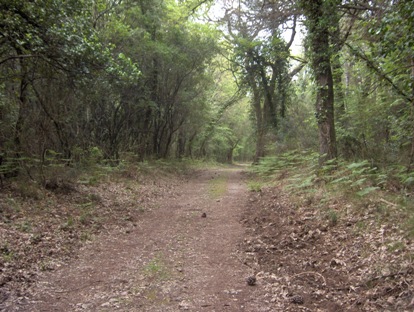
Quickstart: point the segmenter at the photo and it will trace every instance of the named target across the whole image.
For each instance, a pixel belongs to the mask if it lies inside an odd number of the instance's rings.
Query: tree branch
[[[193,15],[197,9],[204,4],[208,2],[211,2],[211,0],[202,0],[192,8],[190,9],[192,13]]]
[[[346,4],[339,6],[339,8],[349,10],[368,11],[378,11],[379,9],[379,8],[367,5],[367,4],[360,3],[358,4],[353,5],[351,4]]]
[[[15,59],[30,58],[37,57],[41,57],[40,55],[34,54],[28,54],[24,55],[18,55],[10,56],[2,60],[0,60],[0,65],[7,62],[8,61]]]
[[[293,44],[296,33],[296,21],[297,19],[296,14],[293,19],[292,33],[291,36],[290,40],[287,45],[287,47],[289,50],[292,45]]]
[[[119,2],[115,1],[107,8],[107,9],[100,12],[98,14],[94,20],[92,24],[92,26],[95,30],[97,25],[98,20],[104,16],[104,15],[108,13],[116,7],[121,4],[122,0],[117,1]]]
[[[301,71],[303,67],[308,63],[305,62],[300,64],[290,71],[288,75],[291,80],[295,75]]]
[[[384,72],[379,65],[375,64],[375,62],[366,55],[361,49],[356,49],[358,48],[354,47],[347,43],[344,44],[349,48],[353,55],[359,58],[365,62],[368,68],[369,68],[374,71],[377,75],[391,86],[396,92],[398,94],[407,100],[407,101],[412,102],[414,99],[408,94],[407,94],[400,88],[396,84],[392,79],[392,78],[387,75],[388,74]]]

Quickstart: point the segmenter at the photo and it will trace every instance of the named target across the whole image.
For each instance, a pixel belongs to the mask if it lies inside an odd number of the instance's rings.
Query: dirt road
[[[237,248],[238,244],[243,238],[244,229],[240,221],[247,199],[247,190],[242,177],[242,169],[238,167],[233,168],[201,171],[189,178],[187,182],[183,183],[177,196],[160,199],[153,209],[140,215],[140,219],[130,228],[122,229],[101,235],[81,249],[78,256],[66,265],[54,271],[45,273],[31,289],[31,295],[24,305],[13,308],[12,311],[219,311],[271,311],[265,303],[257,301],[260,285],[248,286],[245,279],[252,273],[248,266],[242,264]]]
[[[255,192],[248,192],[243,176],[243,168],[232,167],[224,169],[206,169],[195,172],[184,181],[175,175],[171,177],[154,175],[142,182],[143,176],[134,176],[75,191],[55,199],[54,215],[68,210],[53,222],[45,223],[30,234],[25,232],[19,234],[13,227],[3,223],[2,237],[11,243],[2,247],[3,257],[9,255],[24,255],[20,258],[8,256],[15,262],[0,262],[0,311],[129,311],[193,311],[238,311],[254,312],[267,311],[318,311],[335,312],[414,311],[414,274],[413,263],[414,245],[411,238],[402,236],[402,231],[391,222],[385,222],[374,201],[362,210],[345,199],[322,203],[318,193],[291,194],[278,185],[262,187]],[[62,222],[81,208],[85,198],[90,202],[92,194],[96,200],[90,220],[100,213],[101,220],[86,227],[62,227]],[[99,231],[81,244],[82,232],[100,224]],[[245,279],[254,273],[257,280],[256,286],[248,286]],[[67,255],[75,246],[83,246],[68,259]],[[45,221],[50,221],[50,210],[44,209],[48,214],[42,215]],[[33,267],[28,266],[32,252],[35,260]],[[82,214],[75,217],[80,223]]]

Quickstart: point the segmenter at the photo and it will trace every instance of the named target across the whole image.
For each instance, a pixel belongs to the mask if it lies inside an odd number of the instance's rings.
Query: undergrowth
[[[307,151],[291,151],[280,155],[262,158],[260,163],[252,167],[252,171],[263,181],[281,186],[290,193],[294,201],[298,201],[299,206],[308,203],[320,208],[329,207],[329,203],[338,202],[343,206],[353,206],[353,213],[363,213],[364,209],[373,209],[377,215],[379,222],[393,219],[398,220],[407,234],[414,236],[414,173],[403,166],[393,166],[385,169],[377,167],[366,160],[353,162],[337,159],[326,162],[323,166],[319,166],[319,153]],[[342,211],[328,210],[324,214],[329,219],[331,224],[336,224]]]
[[[0,177],[2,177],[0,189],[13,189],[16,195],[23,198],[39,200],[45,196],[44,190],[65,193],[69,193],[73,190],[73,186],[77,184],[92,186],[96,186],[101,183],[124,180],[133,180],[137,181],[149,175],[153,178],[169,176],[183,175],[195,169],[210,168],[218,165],[215,163],[186,159],[180,160],[160,160],[138,161],[131,157],[127,157],[122,160],[115,162],[107,160],[93,158],[79,162],[68,162],[68,160],[62,159],[56,154],[52,154],[47,159],[40,164],[40,161],[35,159],[20,159],[18,164],[21,168],[13,167],[16,174],[9,177],[3,173],[6,169],[10,171],[5,165],[0,166]]]

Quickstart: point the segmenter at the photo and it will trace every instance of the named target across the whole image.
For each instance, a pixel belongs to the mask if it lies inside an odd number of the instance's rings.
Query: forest
[[[7,0],[0,0],[0,310],[9,311],[340,311],[411,311],[414,306],[414,1],[410,0]]]
[[[366,160],[377,168],[395,167],[410,183],[414,178],[411,174],[414,157],[414,6],[411,1],[340,1],[336,0],[292,1],[259,0],[255,1],[169,0],[79,0],[63,1],[41,0],[2,0],[0,18],[0,170],[3,181],[22,174],[45,185],[52,177],[47,177],[51,167],[81,168],[93,162],[116,166],[125,161],[143,161],[155,159],[212,159],[219,162],[258,162],[260,158],[294,150],[318,151],[320,164],[338,158],[353,161]]]

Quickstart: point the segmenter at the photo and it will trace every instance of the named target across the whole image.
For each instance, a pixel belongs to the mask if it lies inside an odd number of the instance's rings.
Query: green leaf
[[[366,180],[366,178],[362,178],[352,183],[351,187],[352,185],[352,187],[362,185]]]
[[[368,165],[368,161],[361,161],[363,162],[353,163],[350,164],[346,167],[351,170],[354,169],[363,167]]]
[[[362,197],[370,193],[379,189],[379,187],[367,187],[356,193],[357,195]]]
[[[350,181],[349,182],[349,177],[345,176],[345,177],[338,178],[332,181],[331,183],[334,184],[345,183],[349,183]]]
[[[412,177],[407,177],[409,178],[405,179],[403,183],[406,185],[412,185],[414,182],[414,177],[410,176]]]

